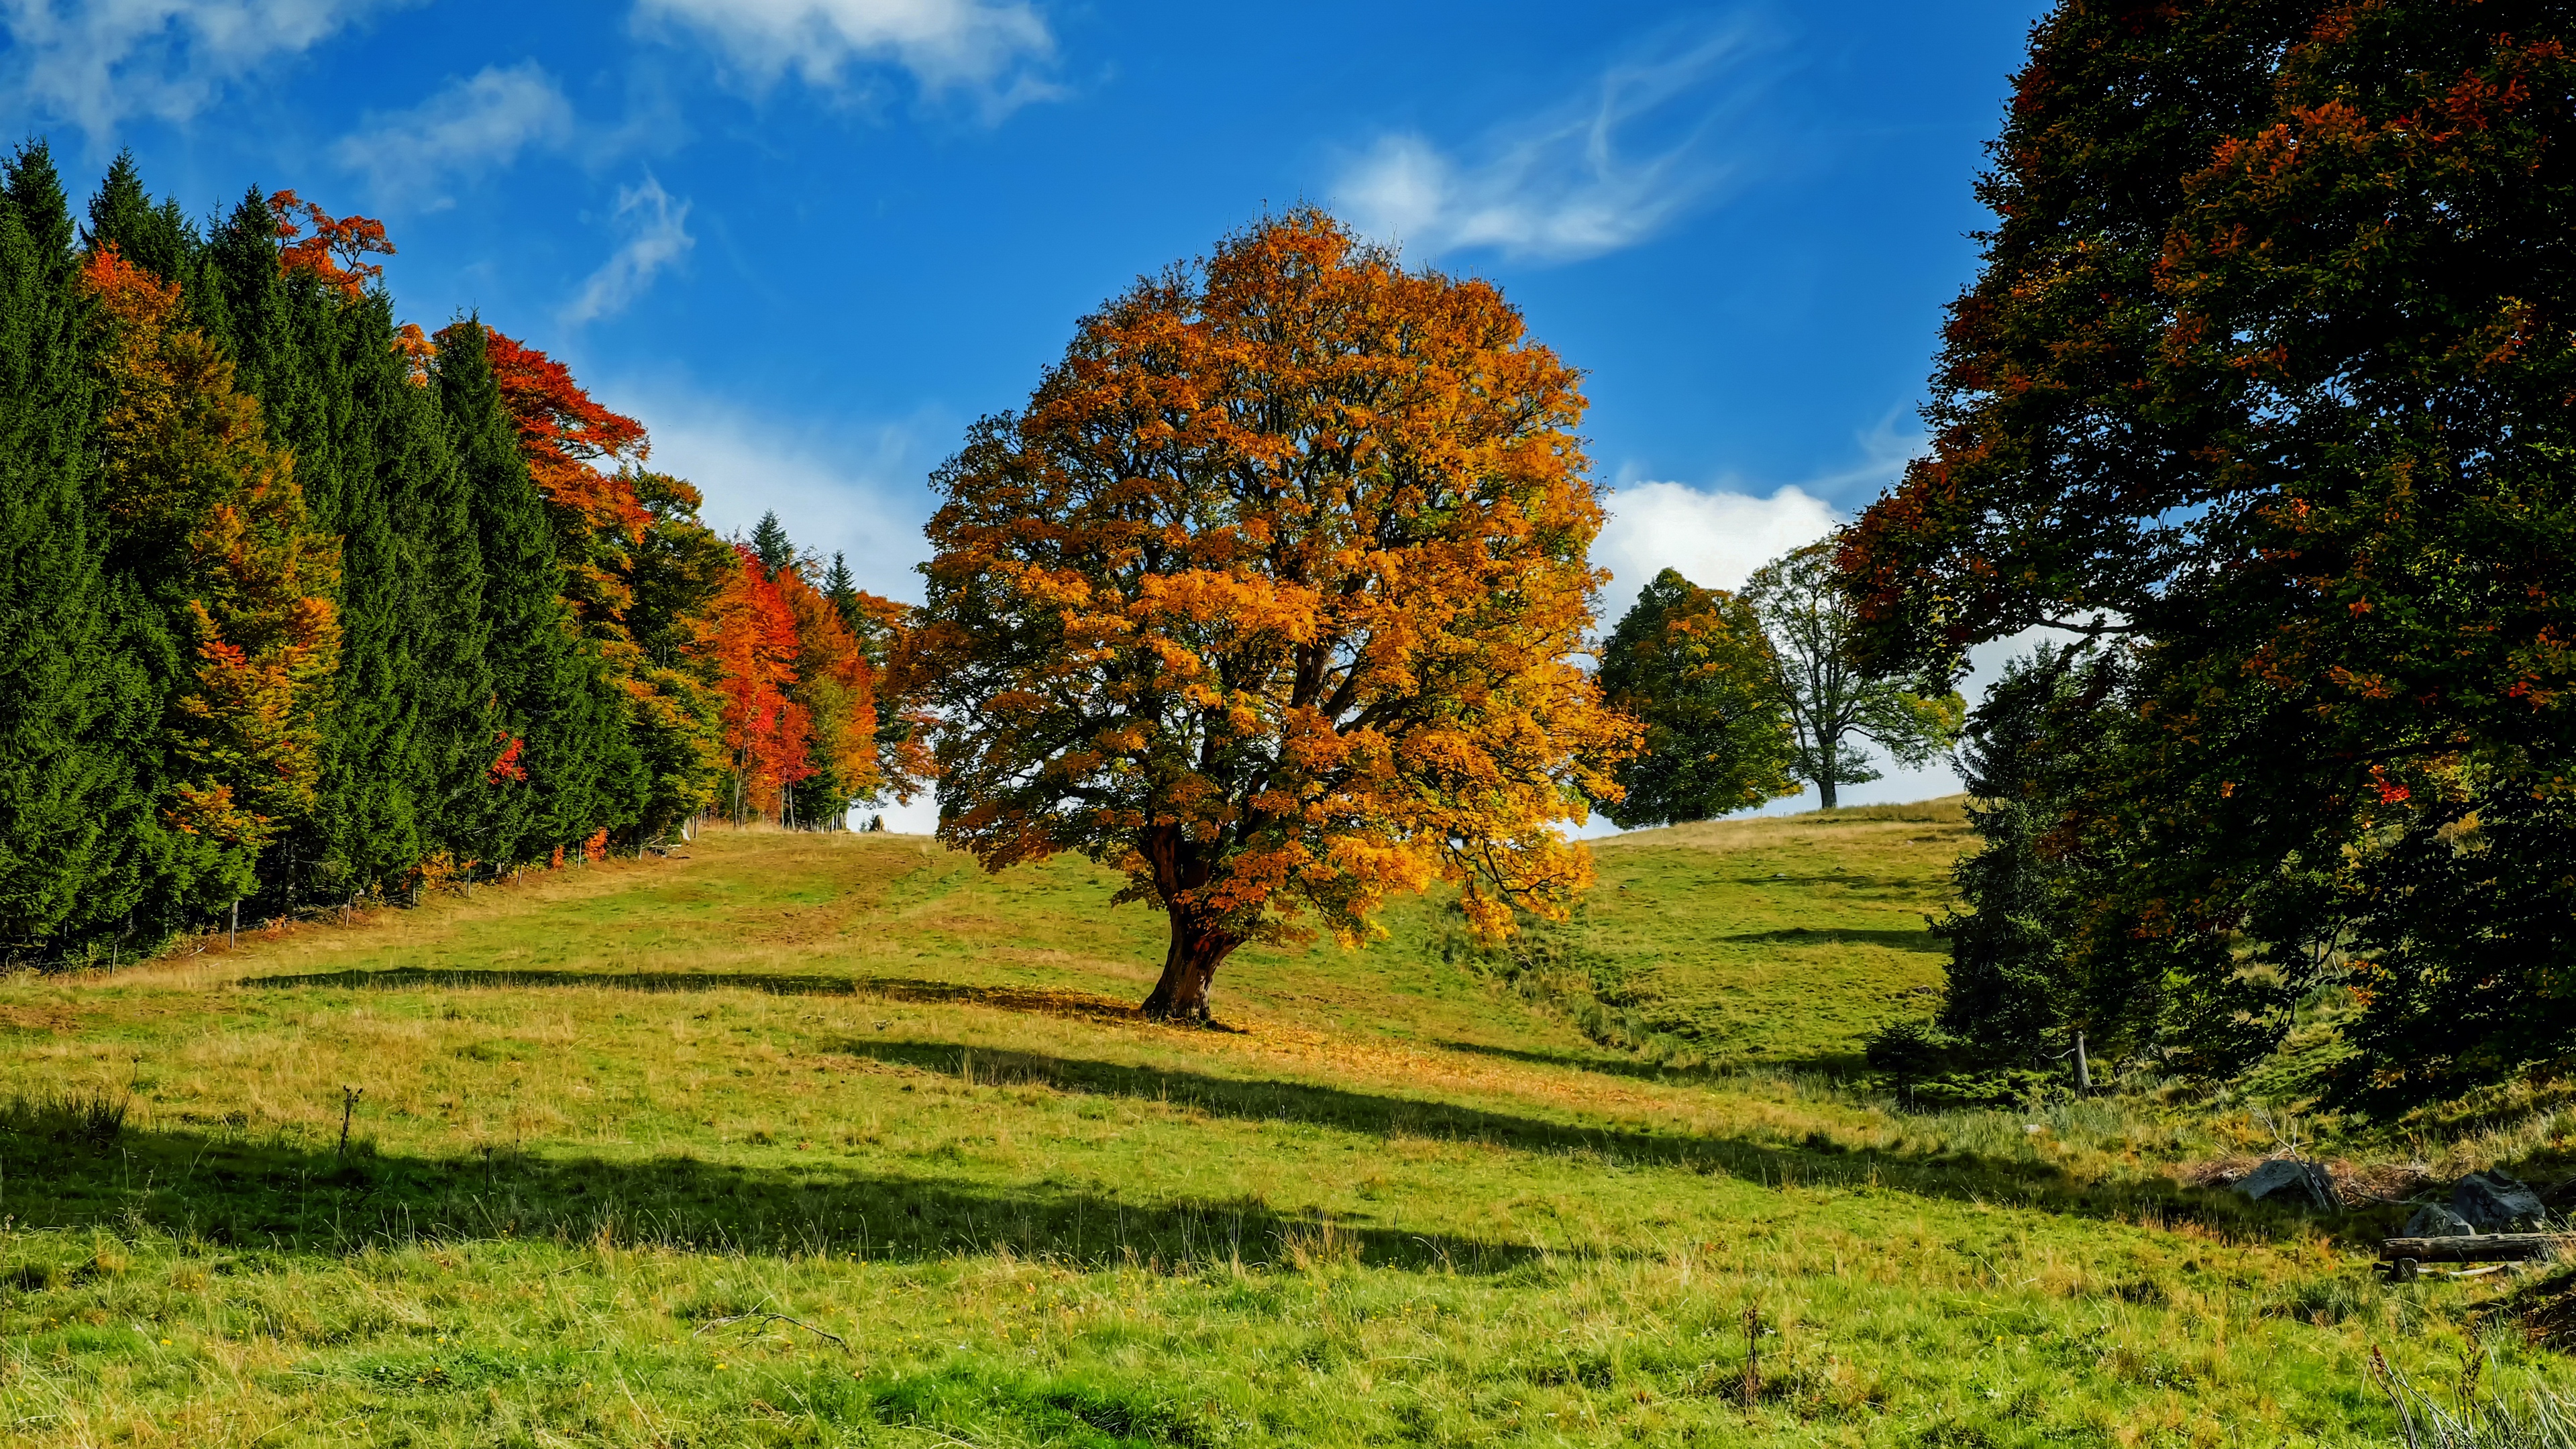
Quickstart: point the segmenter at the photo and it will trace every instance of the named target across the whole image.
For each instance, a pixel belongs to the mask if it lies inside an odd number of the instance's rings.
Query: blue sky
[[[1616,515],[1597,554],[1614,571],[1610,615],[1661,565],[1722,586],[1865,504],[1910,453],[1942,308],[1973,272],[1974,183],[2037,3],[1785,5],[1312,3],[1282,6],[987,0],[623,0],[619,3],[397,3],[393,0],[0,0],[0,125],[49,138],[77,187],[131,146],[151,187],[203,215],[255,184],[383,219],[400,251],[387,270],[402,313],[433,327],[465,308],[568,361],[596,394],[652,428],[657,462],[700,483],[715,525],[738,529],[775,507],[801,544],[847,552],[870,588],[915,598],[925,478],[976,415],[1017,405],[1083,313],[1144,272],[1198,253],[1269,206],[1317,201],[1419,260],[1497,280],[1543,338],[1589,374],[1591,450]],[[1900,776],[1852,795],[1899,799],[1947,787],[1946,776]]]

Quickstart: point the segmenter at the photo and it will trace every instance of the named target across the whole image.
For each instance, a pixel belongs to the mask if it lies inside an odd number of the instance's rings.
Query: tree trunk
[[[1820,796],[1820,809],[1827,811],[1836,808],[1837,798],[1838,752],[1833,741],[1821,742],[1817,754],[1822,768],[1817,782]]]
[[[1241,943],[1239,939],[1209,928],[1183,911],[1171,911],[1171,940],[1164,969],[1156,987],[1140,1009],[1150,1018],[1197,1024],[1209,1021],[1208,992],[1219,965]]]

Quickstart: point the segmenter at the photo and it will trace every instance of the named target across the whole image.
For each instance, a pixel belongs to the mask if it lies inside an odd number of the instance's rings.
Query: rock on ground
[[[2527,1185],[2502,1172],[2471,1173],[2456,1184],[2450,1209],[2479,1232],[2506,1232],[2539,1225],[2546,1212],[2537,1195]]]
[[[2400,1235],[2412,1238],[2431,1238],[2476,1235],[2477,1229],[2463,1217],[2449,1208],[2436,1204],[2426,1204],[2410,1217]]]
[[[2264,1162],[2236,1184],[2236,1190],[2252,1199],[2260,1200],[2285,1190],[2293,1198],[2320,1208],[2338,1208],[2340,1203],[2329,1178],[2321,1167],[2293,1159],[2275,1158]]]

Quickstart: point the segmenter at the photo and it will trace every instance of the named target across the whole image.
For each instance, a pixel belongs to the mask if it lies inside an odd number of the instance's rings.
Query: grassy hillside
[[[1224,1031],[1179,1031],[1135,1018],[1162,946],[1154,912],[1107,909],[1108,881],[1077,861],[990,877],[919,838],[714,833],[680,859],[574,869],[343,925],[307,926],[110,977],[0,983],[0,1430],[28,1445],[1759,1443],[1897,1445],[2387,1443],[2362,1367],[2372,1344],[2437,1385],[2458,1371],[2468,1315],[2509,1283],[2376,1285],[2355,1245],[2296,1215],[2178,1186],[2165,1164],[2246,1144],[2088,1107],[1902,1118],[1822,1076],[1940,973],[1922,922],[1959,840],[1954,808],[1696,826],[1609,841],[1586,913],[1507,952],[1475,949],[1438,899],[1405,903],[1366,952],[1246,950],[1217,983]],[[2549,1360],[2535,1338],[2492,1339],[2507,1374]],[[1748,1308],[1759,1350],[1745,1404]]]

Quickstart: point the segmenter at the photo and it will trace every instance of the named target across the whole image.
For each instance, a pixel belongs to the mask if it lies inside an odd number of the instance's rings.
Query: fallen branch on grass
[[[2381,1261],[2391,1262],[2410,1259],[2420,1262],[2508,1262],[2555,1255],[2566,1255],[2576,1248],[2576,1235],[2557,1233],[2496,1233],[2426,1238],[2390,1238],[2383,1241]]]
[[[799,1328],[832,1342],[845,1353],[849,1352],[847,1343],[839,1336],[791,1316],[771,1311],[754,1312],[711,1319],[693,1331],[693,1338],[711,1329],[754,1320],[781,1322]]]

